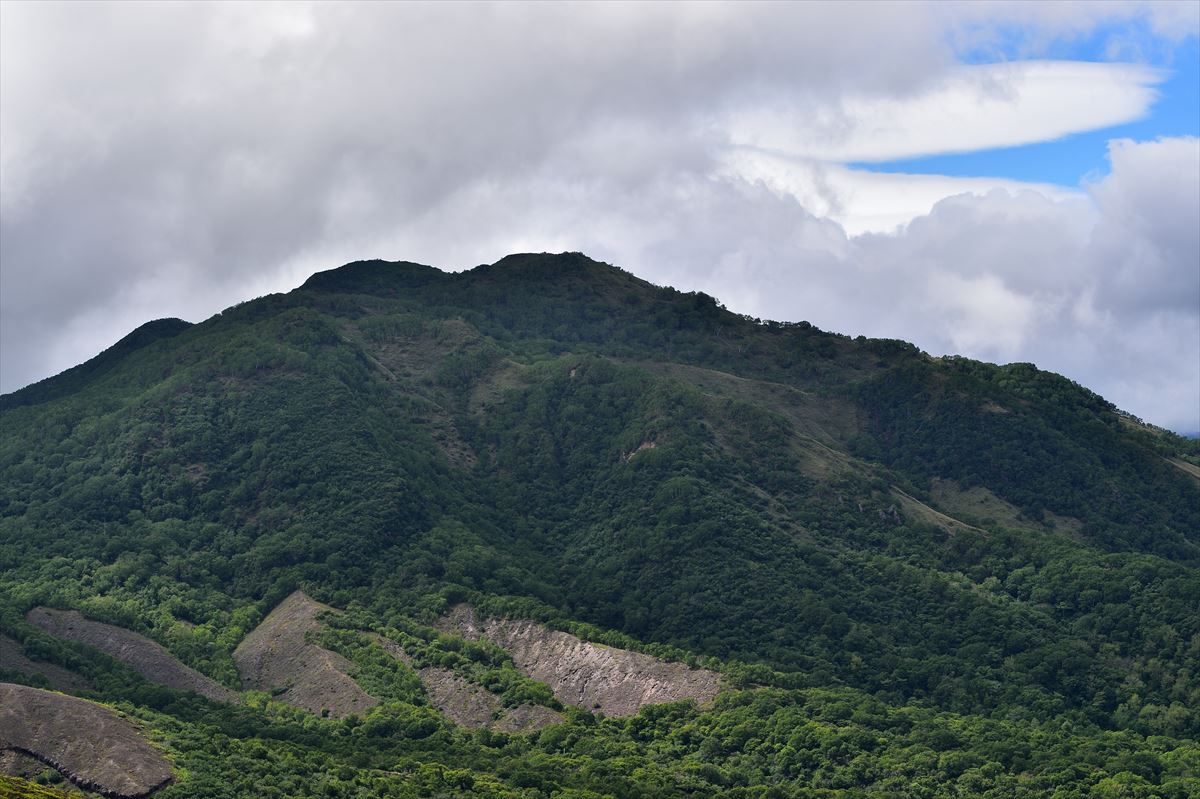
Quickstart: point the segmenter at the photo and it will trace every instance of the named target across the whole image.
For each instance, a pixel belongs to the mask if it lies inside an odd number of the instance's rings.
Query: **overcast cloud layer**
[[[1114,125],[1146,115],[1166,72],[1146,64],[1200,29],[1200,4],[658,5],[327,5],[28,4],[0,4],[0,390],[10,391],[87,359],[145,320],[173,315],[196,321],[242,299],[292,288],[312,272],[362,257],[410,259],[459,270],[517,251],[581,250],[658,283],[713,293],[735,311],[786,320],[807,319],[828,330],[909,339],[933,354],[957,353],[1000,362],[1023,360],[1067,374],[1149,421],[1182,430],[1200,430],[1200,146],[1195,138],[1110,143],[1111,174],[1073,190],[997,179],[877,174],[845,163],[1021,144]],[[1003,38],[1004,54],[1039,59],[1061,40],[1106,31],[1110,64],[1041,60],[964,65]]]

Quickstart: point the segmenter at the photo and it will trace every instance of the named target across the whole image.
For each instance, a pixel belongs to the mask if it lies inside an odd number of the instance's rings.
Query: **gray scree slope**
[[[609,716],[633,716],[643,705],[664,703],[690,698],[702,703],[711,700],[720,691],[720,676],[712,671],[689,668],[686,664],[663,661],[644,654],[583,641],[575,636],[548,628],[536,622],[482,617],[466,604],[454,607],[441,623],[442,628],[472,640],[484,637],[509,652],[517,668],[530,677],[549,685],[560,702],[583,708],[598,710]]]
[[[284,599],[238,646],[233,655],[244,687],[259,690],[286,689],[278,696],[279,700],[317,714],[327,711],[330,717],[338,718],[361,713],[378,704],[378,700],[364,692],[349,674],[355,667],[348,659],[308,642],[305,635],[323,628],[317,617],[324,612],[336,612],[333,608],[315,601],[299,590]]]

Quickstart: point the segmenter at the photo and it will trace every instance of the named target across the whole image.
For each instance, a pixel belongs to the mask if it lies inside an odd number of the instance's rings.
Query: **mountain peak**
[[[565,298],[611,301],[617,296],[631,291],[643,294],[655,294],[662,290],[616,266],[593,259],[581,252],[562,252],[558,253],[522,253],[510,254],[490,265],[482,265],[461,274],[461,280],[477,288],[485,286],[500,287],[520,286],[524,290],[532,289],[543,295],[559,295]]]
[[[315,273],[301,286],[301,290],[393,296],[420,289],[429,290],[466,291],[472,294],[519,287],[522,291],[533,290],[540,294],[580,298],[610,295],[615,291],[658,291],[657,287],[616,266],[595,260],[580,252],[556,253],[516,253],[507,255],[492,264],[483,264],[462,272],[446,272],[434,267],[407,261],[370,260],[353,262],[334,269]]]
[[[490,265],[483,265],[477,269],[486,270],[497,269],[509,272],[523,272],[535,274],[547,273],[560,274],[564,272],[603,271],[621,271],[616,267],[593,259],[579,251],[565,251],[560,253],[515,253],[507,255]]]
[[[377,293],[392,291],[403,288],[413,288],[426,285],[446,277],[446,273],[434,267],[409,261],[391,261],[372,259],[352,262],[336,268],[315,273],[301,285],[301,289],[330,292]]]

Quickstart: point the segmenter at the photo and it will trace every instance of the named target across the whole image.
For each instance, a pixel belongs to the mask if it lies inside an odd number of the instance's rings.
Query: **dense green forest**
[[[455,275],[407,262],[360,262],[315,275],[298,290],[243,303],[201,323],[151,321],[90,362],[0,399],[0,629],[34,658],[74,669],[92,682],[91,697],[144,722],[175,763],[179,780],[156,797],[944,797],[1193,797],[1200,785],[1200,444],[1138,422],[1085,388],[1026,364],[998,366],[957,358],[931,358],[905,342],[865,339],[732,314],[710,296],[658,287],[578,254],[522,255]],[[191,667],[238,690],[232,650],[278,601],[298,587],[347,612],[344,627],[403,637],[424,661],[455,669],[515,704],[544,695],[493,647],[470,645],[429,626],[452,604],[465,600],[494,614],[538,620],[583,638],[720,670],[729,685],[710,706],[678,701],[619,719],[565,707],[566,723],[525,735],[458,728],[430,708],[415,677],[351,635],[330,637],[381,704],[361,716],[325,720],[251,691],[244,706],[223,705],[151,684],[102,653],[53,638],[24,619],[35,605],[69,608],[154,638]],[[0,664],[0,680],[46,685]]]

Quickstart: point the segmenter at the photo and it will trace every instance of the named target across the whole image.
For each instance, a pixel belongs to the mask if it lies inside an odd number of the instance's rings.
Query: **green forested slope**
[[[999,367],[960,359],[931,359],[903,342],[869,340],[736,316],[705,295],[657,288],[615,268],[572,255],[514,257],[458,275],[408,263],[363,262],[313,276],[300,290],[247,302],[196,326],[167,320],[137,332],[93,361],[0,400],[0,631],[24,642],[28,653],[87,673],[102,698],[150,721],[188,776],[166,792],[182,796],[599,795],[1189,796],[1200,789],[1200,483],[1182,468],[1200,456],[1195,443],[1135,423],[1085,388],[1027,365]],[[50,639],[22,619],[35,604],[65,607],[151,635],[192,666],[236,688],[232,648],[275,603],[298,586],[350,612],[359,625],[421,636],[450,663],[475,663],[512,702],[522,690],[495,655],[434,634],[426,625],[454,600],[547,622],[580,635],[720,668],[737,687],[708,708],[672,704],[617,721],[572,711],[569,724],[526,737],[464,732],[439,719],[406,687],[361,720],[323,721],[259,697],[247,708],[224,708],[149,685],[105,657]]]

